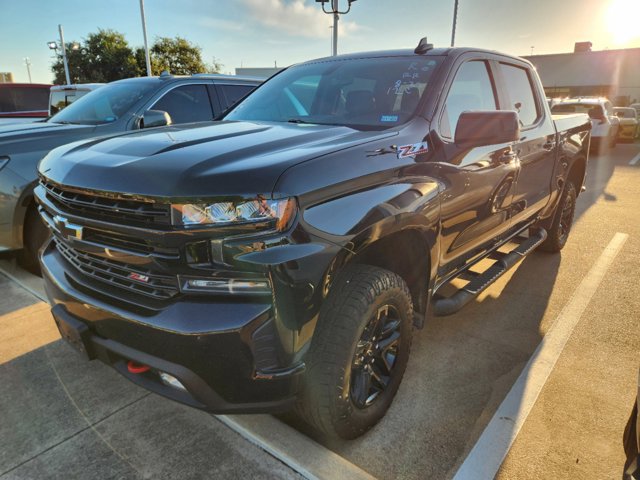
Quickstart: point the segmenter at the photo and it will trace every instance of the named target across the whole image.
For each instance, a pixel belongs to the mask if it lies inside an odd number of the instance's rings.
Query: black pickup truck
[[[263,84],[217,123],[168,127],[64,146],[53,151],[39,164],[40,184],[35,191],[40,213],[54,235],[41,252],[42,271],[55,320],[63,336],[90,358],[104,361],[137,384],[186,404],[218,413],[273,412],[294,409],[309,424],[325,434],[353,439],[373,426],[389,408],[407,365],[414,325],[418,329],[433,315],[453,314],[536,247],[556,253],[567,243],[577,199],[584,183],[591,127],[587,115],[572,115],[553,120],[534,68],[521,58],[475,49],[436,49],[423,39],[416,49],[353,54],[311,61],[290,67]],[[451,292],[453,279],[467,279],[465,286]],[[478,271],[480,259],[493,262],[485,271]]]

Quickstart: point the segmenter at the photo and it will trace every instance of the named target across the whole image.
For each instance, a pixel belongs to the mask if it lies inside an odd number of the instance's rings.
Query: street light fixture
[[[339,10],[339,0],[316,0],[316,3],[322,3],[322,9],[324,13],[333,15],[333,48],[332,55],[337,56],[338,31],[338,27],[339,15],[343,15],[349,13],[351,9],[351,5],[357,0],[347,0],[347,6],[346,10]],[[330,3],[330,9],[327,9],[325,4]]]
[[[57,56],[57,49],[61,47],[65,74],[66,84],[69,85],[71,84],[66,51],[66,46],[64,40],[63,28],[61,24],[59,24],[59,28],[60,42],[59,40],[60,47],[58,46],[58,42],[54,41],[47,42],[48,48],[55,51]],[[72,50],[79,50],[81,45],[77,42],[74,42],[70,45]]]

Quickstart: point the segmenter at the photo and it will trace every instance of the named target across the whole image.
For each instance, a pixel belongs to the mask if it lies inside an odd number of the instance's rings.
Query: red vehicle
[[[32,121],[41,118],[45,118],[49,116],[48,110],[49,104],[49,93],[51,85],[47,84],[17,83],[5,83],[0,85],[0,122],[5,124],[8,120],[13,122]]]

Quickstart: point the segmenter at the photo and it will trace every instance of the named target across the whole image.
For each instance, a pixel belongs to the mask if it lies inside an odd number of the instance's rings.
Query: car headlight
[[[219,224],[223,225],[261,222],[278,231],[284,231],[289,227],[295,215],[296,204],[294,198],[288,198],[275,200],[259,197],[254,200],[234,202],[222,202],[207,204],[172,204],[173,225],[204,225]]]

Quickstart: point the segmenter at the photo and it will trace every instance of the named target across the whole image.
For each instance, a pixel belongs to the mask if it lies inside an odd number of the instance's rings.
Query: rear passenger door
[[[522,137],[515,147],[520,166],[512,207],[512,222],[514,226],[529,219],[546,206],[550,196],[556,161],[556,134],[554,125],[543,104],[544,99],[540,98],[538,86],[534,83],[535,78],[527,65],[500,61],[495,64],[498,71],[497,76],[501,82],[500,92],[502,96],[503,110],[514,110],[518,112]]]

